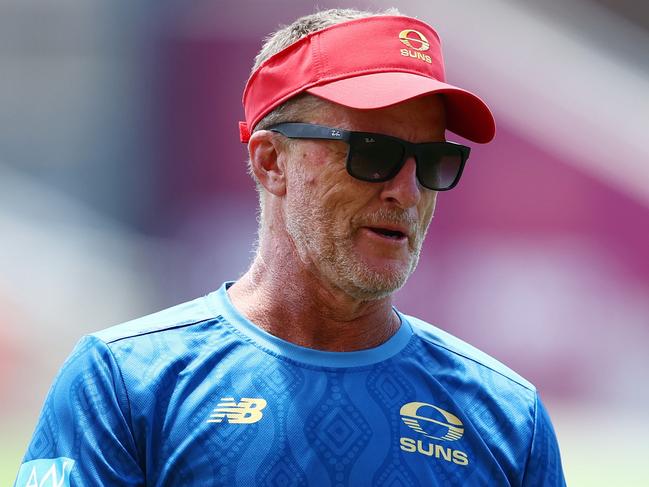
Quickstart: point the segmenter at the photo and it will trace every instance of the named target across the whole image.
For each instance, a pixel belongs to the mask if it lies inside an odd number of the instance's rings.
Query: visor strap
[[[250,135],[251,135],[246,122],[240,121],[239,123],[239,127],[240,141],[243,143],[247,143],[250,139]]]

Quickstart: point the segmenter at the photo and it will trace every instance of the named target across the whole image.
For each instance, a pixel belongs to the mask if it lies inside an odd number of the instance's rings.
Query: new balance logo
[[[228,397],[223,397],[206,422],[211,423],[220,423],[224,421],[228,423],[237,424],[249,424],[258,422],[263,416],[262,411],[267,405],[267,401],[260,398],[243,398],[237,403],[234,398]]]

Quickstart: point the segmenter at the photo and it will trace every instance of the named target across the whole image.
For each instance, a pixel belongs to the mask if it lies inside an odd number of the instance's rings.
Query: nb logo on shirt
[[[235,424],[250,424],[258,422],[263,416],[262,411],[267,405],[267,401],[260,398],[243,398],[237,403],[233,397],[223,397],[206,422],[211,423],[219,423],[224,422]]]

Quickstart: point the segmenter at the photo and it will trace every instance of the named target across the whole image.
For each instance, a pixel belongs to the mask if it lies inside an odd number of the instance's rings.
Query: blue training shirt
[[[244,318],[229,301],[225,284],[217,291],[199,299],[84,337],[64,364],[49,393],[15,483],[16,487],[49,486],[456,486],[565,486],[554,429],[533,385],[497,361],[460,340],[420,320],[400,313],[401,327],[387,342],[373,349],[341,353],[303,348],[268,334]]]

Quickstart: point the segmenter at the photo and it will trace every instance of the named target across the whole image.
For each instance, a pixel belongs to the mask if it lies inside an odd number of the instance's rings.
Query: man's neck
[[[260,251],[250,269],[234,284],[227,291],[235,307],[253,323],[271,334],[289,342],[309,348],[331,351],[353,351],[375,347],[388,340],[399,328],[400,320],[393,310],[390,297],[371,301],[356,300],[340,289],[327,284],[297,263],[276,254],[265,255]]]

